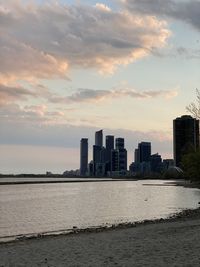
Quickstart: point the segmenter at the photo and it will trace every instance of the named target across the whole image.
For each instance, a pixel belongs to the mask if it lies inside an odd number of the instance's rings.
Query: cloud
[[[52,55],[47,52],[35,48],[28,43],[22,40],[17,40],[15,37],[6,35],[0,28],[0,58],[2,63],[0,66],[0,82],[4,83],[21,79],[31,80],[34,78],[47,78],[49,77],[54,78],[59,77],[66,78],[65,72],[67,69],[67,62]]]
[[[99,129],[92,126],[84,126],[82,125],[76,126],[69,123],[61,123],[56,125],[52,124],[38,124],[35,128],[35,124],[29,121],[23,121],[19,122],[13,121],[1,121],[0,136],[1,135],[0,144],[5,145],[5,144],[20,145],[45,146],[53,147],[72,148],[79,148],[80,144],[80,139],[84,137],[89,138],[89,147],[91,150],[94,143],[94,133]],[[140,131],[117,129],[113,129],[105,128],[104,131],[104,137],[111,134],[117,137],[121,137],[125,138],[125,146],[128,150],[133,152],[137,146],[139,142],[144,141],[148,141],[152,142],[153,153],[158,152],[162,154],[170,154],[172,151],[172,131]]]
[[[1,160],[0,165],[2,173],[45,173],[47,170],[56,173],[61,173],[65,170],[75,169],[79,168],[80,146],[80,139],[83,137],[89,137],[89,161],[92,156],[92,146],[94,143],[94,132],[100,129],[92,127],[77,127],[69,125],[54,127],[51,125],[46,125],[42,127],[33,127],[22,124],[18,125],[11,125],[6,124],[6,127],[0,129],[1,138],[0,141],[0,156]],[[172,142],[168,132],[147,132],[125,131],[120,129],[115,130],[105,129],[103,135],[112,134],[116,137],[125,137],[125,146],[128,151],[128,166],[133,160],[133,153],[135,149],[140,141],[152,141],[152,153],[160,152],[164,159],[172,157]]]
[[[49,147],[51,151],[58,147],[58,151],[66,148],[79,150],[80,139],[83,137],[89,137],[89,147],[91,151],[94,143],[94,132],[98,130],[94,125],[97,125],[99,120],[107,120],[111,121],[111,118],[101,117],[96,118],[94,117],[89,117],[85,120],[80,118],[78,125],[76,119],[73,119],[73,110],[67,110],[67,113],[72,112],[72,117],[64,114],[66,110],[58,109],[53,110],[44,105],[34,105],[21,107],[15,104],[9,104],[3,106],[0,110],[0,145],[1,147],[9,144],[10,150],[8,151],[26,151],[30,151],[29,146],[38,151],[39,155],[42,150],[44,155],[47,147]],[[137,146],[138,142],[145,141],[151,141],[152,143],[153,152],[159,152],[165,157],[169,157],[172,152],[172,134],[170,130],[156,131],[141,131],[117,129],[110,129],[110,123],[108,127],[104,131],[104,136],[112,133],[116,137],[124,137],[126,146],[129,152],[133,155],[133,151]],[[71,165],[70,161],[66,160],[67,168],[75,168],[72,166],[79,166],[79,157],[78,154],[74,160],[74,165]],[[7,166],[12,163],[13,154],[5,154],[8,163]],[[48,168],[46,169],[56,169],[56,164],[47,164]],[[27,153],[27,159],[31,162],[32,156]],[[23,167],[24,161],[17,166]],[[66,151],[66,158],[67,156],[67,149]],[[132,160],[130,157],[129,162]],[[32,162],[38,162],[37,160]]]
[[[129,64],[140,58],[150,54],[152,49],[156,47],[164,47],[170,34],[165,21],[157,19],[151,16],[139,16],[133,12],[123,11],[114,11],[99,2],[96,6],[80,5],[69,6],[58,2],[48,2],[45,4],[37,4],[33,2],[26,4],[26,2],[21,0],[10,0],[4,1],[0,0],[0,57],[1,61],[0,70],[0,83],[11,80],[24,79],[28,80],[42,78],[54,78],[56,77],[67,78],[69,68],[95,68],[102,72],[112,73],[117,66]]]
[[[176,51],[175,51],[177,55],[181,56],[187,59],[199,59],[200,57],[200,49],[191,49],[185,48],[181,46],[182,47],[177,47]]]
[[[169,90],[154,90],[138,91],[134,89],[130,88],[117,89],[109,90],[97,90],[84,88],[76,90],[75,92],[70,95],[66,96],[60,95],[52,92],[45,86],[40,84],[34,83],[29,83],[27,88],[20,85],[16,86],[7,86],[0,83],[0,108],[4,108],[3,109],[0,114],[7,112],[10,114],[9,108],[11,108],[11,113],[16,116],[24,111],[23,118],[27,118],[28,115],[33,114],[49,116],[56,116],[60,114],[64,115],[65,112],[73,111],[75,109],[63,107],[67,104],[70,105],[81,103],[95,103],[104,102],[111,99],[112,101],[115,99],[125,98],[142,99],[140,100],[151,99],[161,97],[168,99],[175,97],[178,95],[177,89]],[[56,108],[57,104],[62,105],[62,111],[55,112],[49,113],[47,110],[49,105],[54,103]],[[27,105],[26,102],[30,100],[31,101],[35,100],[45,102],[45,104],[35,105]],[[12,111],[12,107],[17,107],[21,112]]]
[[[9,103],[22,100],[27,100],[27,97],[36,97],[36,93],[34,93],[34,92],[24,88],[20,86],[16,87],[6,86],[2,84],[0,84],[0,107],[8,104]]]
[[[65,121],[67,121],[67,117],[65,115],[64,111],[60,110],[49,110],[47,106],[45,105],[33,105],[29,106],[27,105],[23,107],[22,107],[17,104],[9,103],[11,104],[4,105],[1,107],[0,112],[0,121],[2,125],[7,123],[9,124],[18,123],[20,128],[20,124],[28,125],[28,124],[32,125],[37,128],[39,126],[49,124],[58,125],[56,124],[61,124]]]
[[[179,94],[178,93],[177,89],[169,90],[161,90],[155,91],[157,90],[141,91],[137,91],[133,89],[127,88],[128,89],[107,90],[102,90],[84,89],[80,89],[76,92],[74,93],[70,96],[65,97],[55,96],[55,95],[50,98],[49,101],[55,103],[70,103],[91,102],[95,102],[95,103],[109,99],[115,99],[123,97],[126,97],[138,99],[148,99],[160,97],[163,97],[167,99],[175,97]]]
[[[100,3],[96,3],[95,7],[101,10],[106,12],[110,12],[111,10],[107,5]]]
[[[200,13],[200,1],[194,0],[187,1],[175,0],[166,0],[168,1],[160,0],[124,0],[123,3],[126,8],[130,11],[137,12],[144,15],[152,15],[168,17],[172,18],[176,20],[180,20],[185,22],[191,25],[197,29],[199,32],[200,30],[200,19],[199,21]]]

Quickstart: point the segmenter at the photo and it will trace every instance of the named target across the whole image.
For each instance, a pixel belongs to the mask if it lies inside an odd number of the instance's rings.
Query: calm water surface
[[[91,226],[98,226],[108,224],[114,224],[122,222],[133,222],[148,219],[165,218],[174,213],[186,208],[197,208],[200,200],[200,190],[174,186],[162,186],[164,181],[147,180],[149,181],[126,181],[74,183],[46,184],[3,185],[0,185],[0,241],[8,237],[14,238],[18,235],[30,235],[38,233],[51,232],[58,232],[63,230],[72,229],[74,225],[79,228],[85,228]]]

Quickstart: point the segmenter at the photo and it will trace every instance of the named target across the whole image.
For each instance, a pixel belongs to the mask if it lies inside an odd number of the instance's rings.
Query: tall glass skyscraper
[[[103,130],[98,130],[100,131],[95,132],[95,145],[101,147],[103,146]]]
[[[96,176],[100,176],[104,175],[105,171],[105,165],[106,155],[105,148],[103,148],[103,130],[98,130],[100,131],[95,132],[95,144],[93,147],[93,169],[94,173],[92,173]]]
[[[111,166],[112,150],[114,150],[114,137],[113,135],[110,135],[106,136],[106,157],[107,171],[111,171]]]
[[[107,136],[106,137],[106,149],[110,151],[114,149],[114,136],[113,135],[109,135]]]
[[[112,151],[112,158],[111,167],[112,171],[125,172],[127,171],[127,151],[124,147],[124,138],[116,138],[115,143],[115,150]]]
[[[139,158],[140,163],[145,162],[149,162],[151,154],[151,143],[149,142],[142,142],[138,144],[138,148]]]
[[[182,158],[183,155],[190,151],[196,151],[199,147],[199,120],[195,119],[188,115],[183,115],[183,116],[176,118],[173,122],[173,137],[174,155],[175,165],[177,166],[181,166],[181,162]]]
[[[80,142],[80,175],[85,176],[87,174],[88,164],[88,139],[86,138],[82,138]]]
[[[139,149],[137,149],[139,148],[135,149],[134,154],[134,161],[135,163],[139,163],[140,161]]]

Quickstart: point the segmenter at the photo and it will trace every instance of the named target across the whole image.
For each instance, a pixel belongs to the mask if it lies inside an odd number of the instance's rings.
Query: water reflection
[[[165,217],[181,209],[190,208],[197,208],[200,196],[200,190],[184,188],[179,186],[158,186],[158,181],[150,181],[146,182],[150,185],[143,185],[144,181],[124,181],[122,182],[106,182],[84,183],[50,184],[0,185],[0,237],[6,236],[53,231],[58,231],[62,229],[70,229],[74,226],[81,228],[102,225],[106,223],[110,224],[122,222],[135,221]],[[161,185],[165,182],[159,181]]]

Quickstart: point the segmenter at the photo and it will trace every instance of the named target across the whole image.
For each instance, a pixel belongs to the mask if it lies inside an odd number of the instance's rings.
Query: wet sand
[[[68,235],[45,237],[8,243],[6,244],[0,244],[0,266],[59,266],[130,266],[200,266],[200,209],[193,211],[186,211],[174,218],[167,220],[162,220],[150,221],[134,225],[122,225],[118,228],[108,230],[102,229],[76,233]]]

